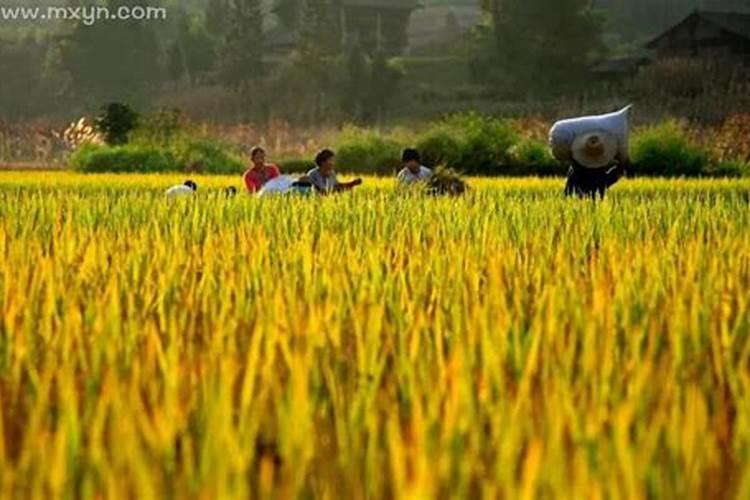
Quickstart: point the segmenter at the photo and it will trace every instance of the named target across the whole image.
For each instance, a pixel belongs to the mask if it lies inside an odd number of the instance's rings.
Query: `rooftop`
[[[655,48],[660,41],[674,31],[688,26],[697,20],[700,20],[715,26],[725,31],[750,40],[750,14],[742,12],[733,12],[705,11],[697,10],[692,13],[686,18],[676,25],[669,28],[662,33],[647,44],[647,48]]]

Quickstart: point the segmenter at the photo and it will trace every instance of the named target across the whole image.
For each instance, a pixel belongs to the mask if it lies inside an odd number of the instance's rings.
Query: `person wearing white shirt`
[[[429,180],[433,174],[431,170],[421,164],[421,157],[418,151],[414,149],[407,149],[403,152],[402,159],[403,168],[399,173],[397,178],[399,183],[404,186],[408,186],[420,182],[425,182]]]
[[[177,197],[190,196],[194,195],[197,191],[197,187],[196,183],[191,180],[187,180],[184,184],[180,185],[173,186],[166,191],[166,197]]]

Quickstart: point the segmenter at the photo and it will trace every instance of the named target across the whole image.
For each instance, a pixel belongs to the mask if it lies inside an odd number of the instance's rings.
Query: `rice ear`
[[[460,174],[453,169],[443,166],[439,166],[434,171],[432,176],[427,184],[427,193],[433,195],[445,195],[458,196],[463,194],[467,191],[467,186]]]

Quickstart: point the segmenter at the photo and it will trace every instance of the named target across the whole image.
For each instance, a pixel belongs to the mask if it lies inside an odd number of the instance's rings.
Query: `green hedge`
[[[750,165],[741,160],[717,160],[713,152],[705,145],[700,143],[697,138],[681,123],[674,121],[669,121],[636,131],[631,144],[631,158],[634,166],[633,171],[636,175],[647,176],[680,177],[741,177],[750,175]]]
[[[509,121],[486,116],[474,113],[451,116],[431,126],[417,138],[416,146],[422,153],[425,163],[433,165],[443,165],[470,175],[495,175],[502,174],[502,165],[512,165],[511,149],[520,141],[520,136]]]
[[[532,160],[534,169],[541,170],[549,168],[549,154],[545,152],[546,146],[528,141],[520,141],[520,136],[509,121],[481,115],[476,113],[451,116],[429,125],[420,133],[413,133],[403,130],[396,130],[385,133],[371,129],[348,127],[343,130],[335,146],[339,169],[346,172],[376,175],[394,175],[401,167],[401,152],[406,147],[415,147],[421,152],[424,164],[432,166],[442,165],[470,175],[508,175],[509,171],[519,171],[518,161]],[[518,143],[522,146],[514,156],[513,149]],[[296,166],[296,160],[290,166]]]
[[[569,167],[554,160],[546,141],[527,138],[508,121],[485,116],[474,113],[452,116],[429,125],[420,133],[411,135],[403,132],[384,134],[366,129],[346,129],[337,148],[340,170],[353,173],[390,175],[400,168],[399,158],[402,146],[414,145],[421,151],[425,165],[434,166],[443,165],[468,175],[499,176],[565,176]],[[632,164],[631,174],[639,176],[688,177],[735,177],[750,176],[750,164],[741,160],[718,160],[711,149],[698,141],[684,125],[672,120],[655,126],[635,130],[631,142]]]
[[[425,165],[433,167],[445,166],[468,175],[499,176],[561,176],[567,174],[567,166],[559,164],[552,156],[546,141],[528,138],[509,121],[473,113],[451,116],[428,125],[419,132],[397,129],[385,133],[374,129],[347,127],[341,133],[335,145],[339,170],[348,173],[392,176],[401,168],[400,160],[402,148],[414,146],[421,151]],[[122,146],[86,146],[73,153],[71,164],[75,169],[85,172],[202,172],[212,174],[241,174],[245,168],[243,160],[226,144],[201,136],[187,127],[158,115],[150,127],[144,126],[133,134],[133,143]],[[750,176],[750,166],[746,161],[729,159],[718,161],[714,153],[681,123],[669,121],[658,125],[635,130],[631,142],[632,174],[640,176],[731,177]],[[314,167],[312,159],[293,159],[280,163],[284,173],[301,174]]]
[[[671,121],[656,126],[640,130],[634,135],[631,146],[631,156],[633,164],[637,166],[636,171],[641,175],[690,176],[700,176],[711,163],[710,153],[689,136],[688,132],[677,122]]]
[[[179,170],[189,169],[212,174],[241,174],[245,169],[245,164],[239,156],[230,151],[228,147],[218,142],[207,139],[194,139],[183,141],[178,141],[174,147],[174,154],[177,160]]]
[[[343,171],[352,172],[363,172],[376,175],[393,175],[399,170],[401,165],[400,161],[403,145],[397,138],[379,133],[378,131],[354,127],[347,127],[342,132],[337,143],[336,151],[338,168]]]
[[[118,173],[134,172],[151,173],[157,173],[175,170],[176,161],[172,153],[154,149],[149,149],[131,145],[119,146],[93,146],[89,145],[79,148],[72,156],[70,162],[72,167],[79,171],[89,173],[103,173],[107,172]]]
[[[131,144],[120,146],[86,146],[79,149],[71,156],[70,164],[76,170],[88,173],[98,173],[109,172],[118,173],[135,172],[198,172],[210,174],[241,174],[244,169],[243,161],[218,142],[202,139],[198,140],[177,141],[171,148],[159,148],[147,145]]]

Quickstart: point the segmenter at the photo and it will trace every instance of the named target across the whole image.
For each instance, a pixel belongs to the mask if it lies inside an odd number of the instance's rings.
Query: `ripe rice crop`
[[[223,197],[220,189],[240,182],[233,178],[199,178],[196,199],[165,200],[162,192],[180,177],[14,173],[0,175],[0,497],[63,498],[630,498],[749,498],[750,487],[750,181],[623,181],[602,204],[561,198],[562,180],[474,180],[467,196],[456,198],[421,197],[396,191],[391,180],[368,179],[362,191],[327,199]]]

